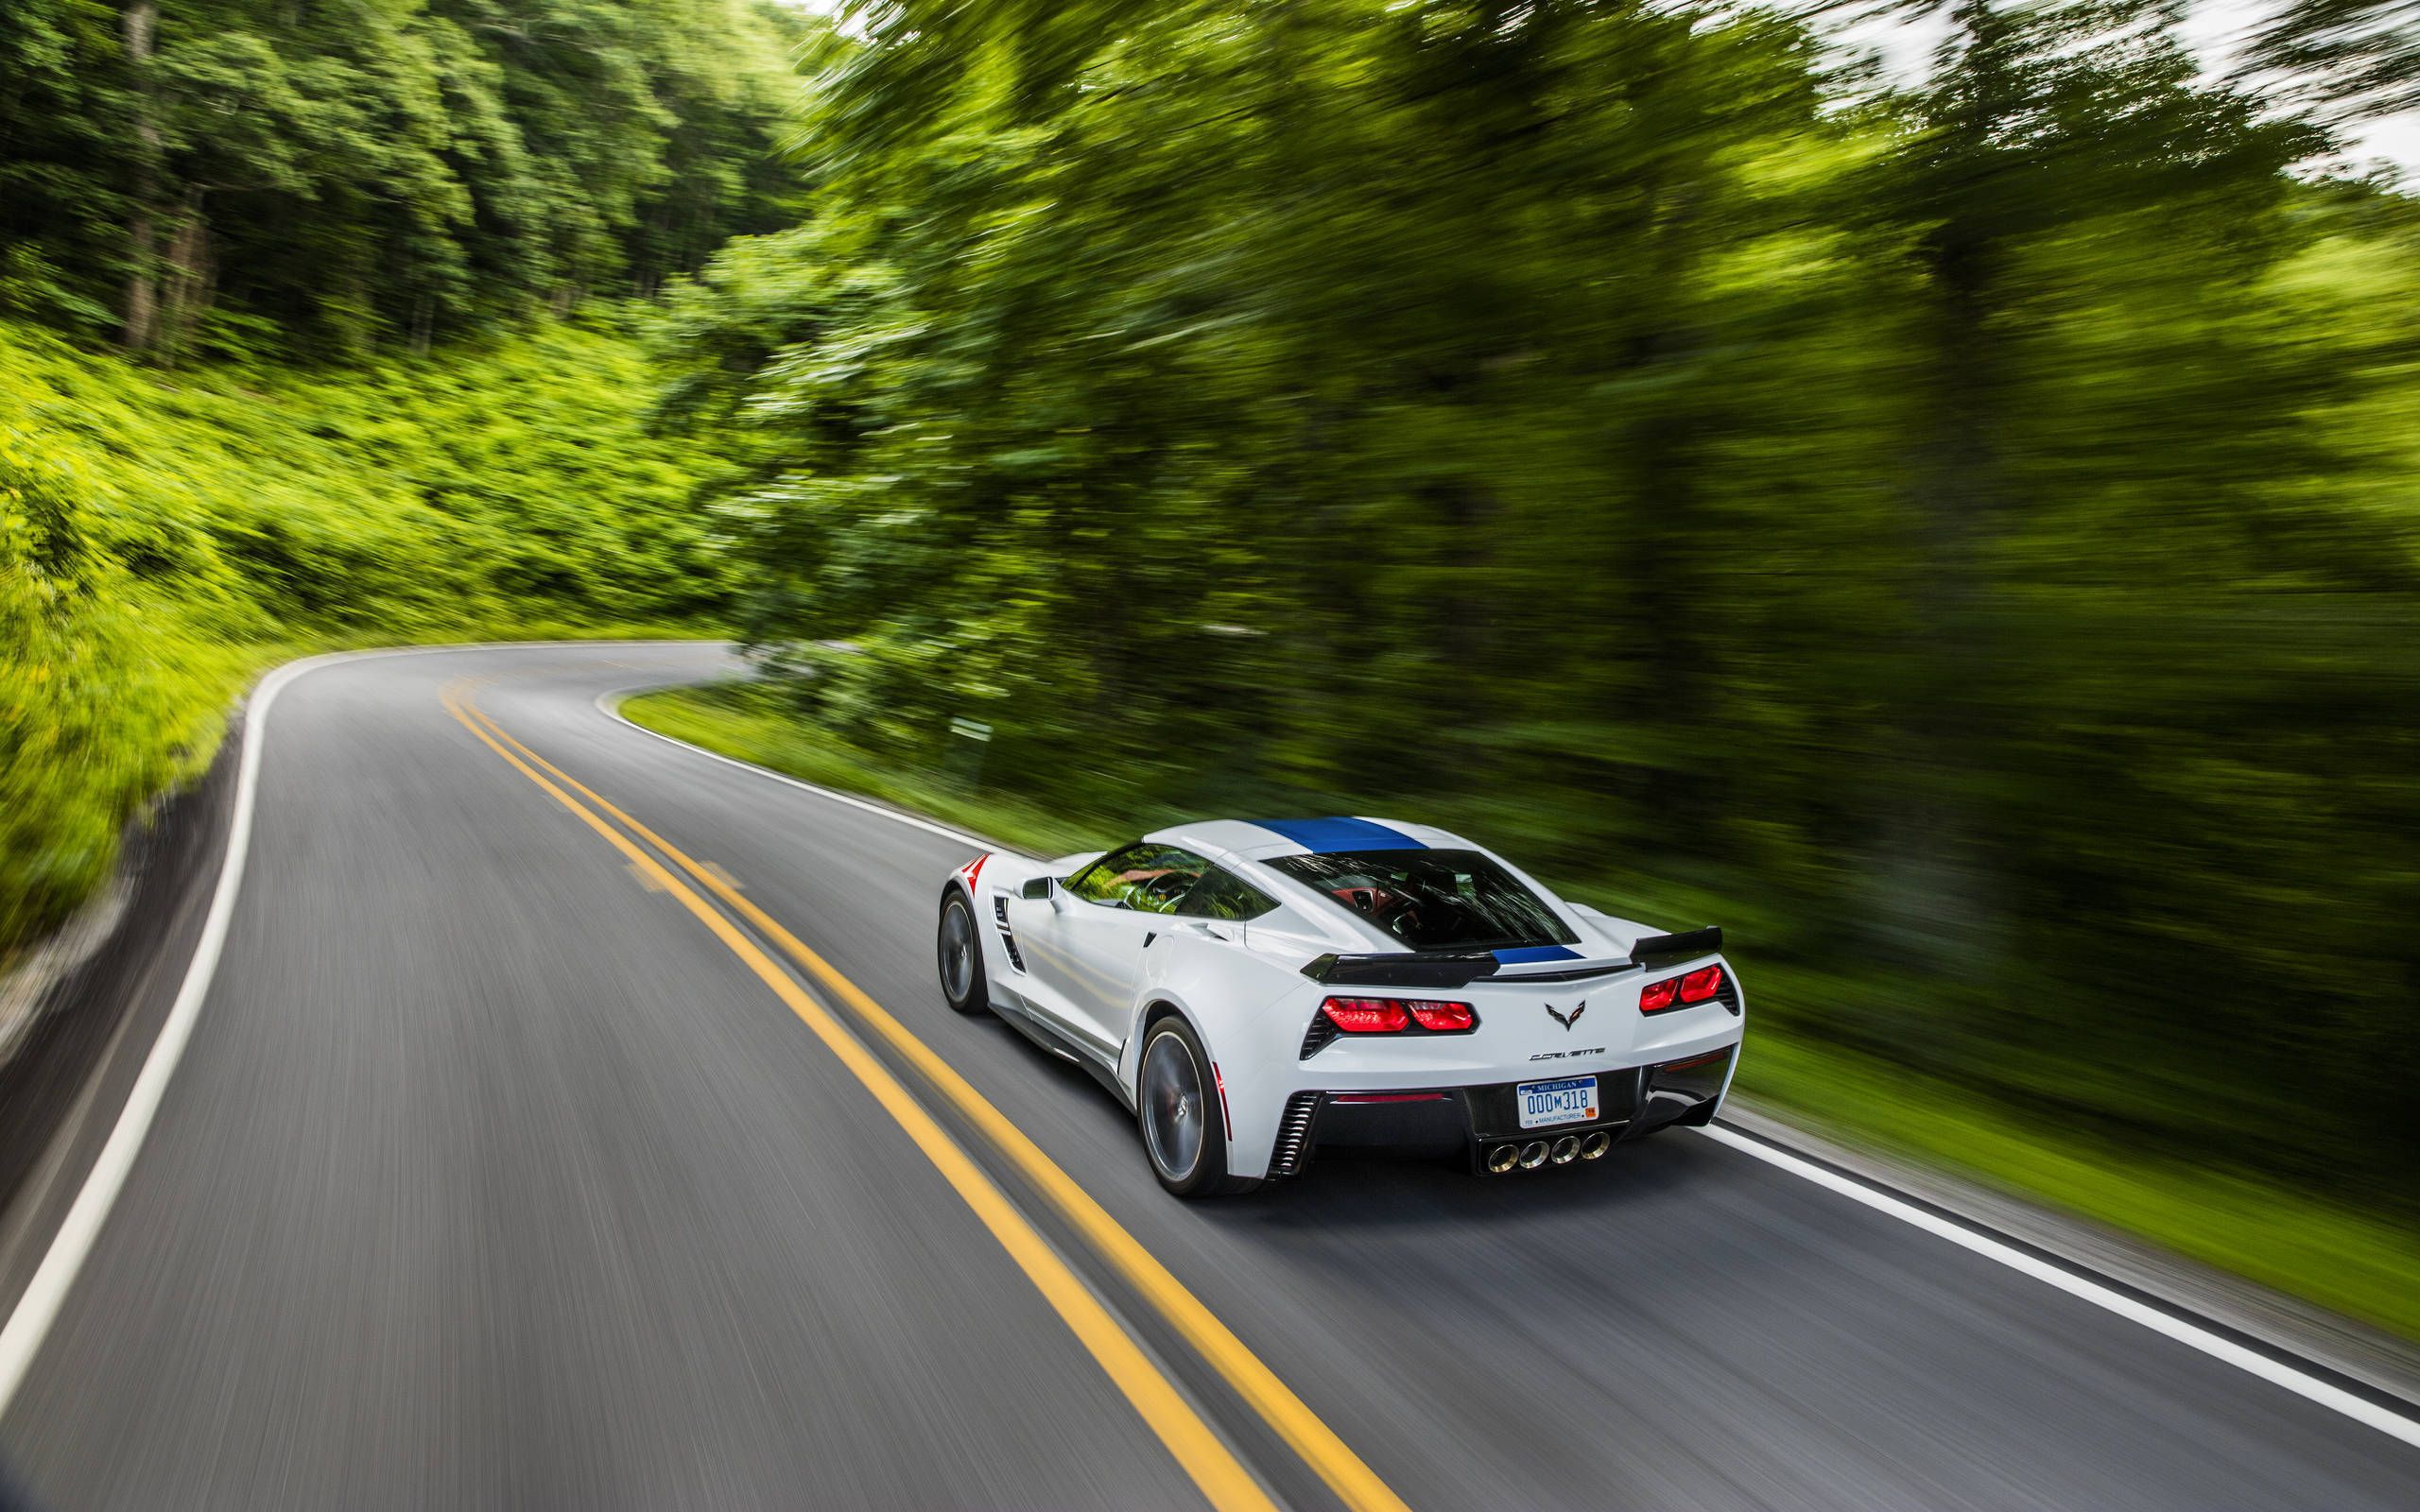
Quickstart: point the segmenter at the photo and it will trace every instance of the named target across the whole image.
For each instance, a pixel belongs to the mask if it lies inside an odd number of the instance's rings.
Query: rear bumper
[[[1271,1178],[1298,1175],[1322,1149],[1378,1149],[1439,1155],[1460,1152],[1483,1169],[1490,1150],[1508,1143],[1516,1146],[1603,1132],[1615,1143],[1672,1125],[1704,1125],[1716,1112],[1739,1048],[1737,1042],[1674,1060],[1599,1073],[1599,1118],[1527,1130],[1520,1126],[1516,1083],[1392,1091],[1357,1088],[1296,1091],[1288,1100],[1268,1170]]]

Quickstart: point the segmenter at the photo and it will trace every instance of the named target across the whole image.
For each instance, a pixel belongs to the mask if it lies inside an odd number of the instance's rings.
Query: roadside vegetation
[[[609,331],[549,327],[481,345],[316,375],[268,365],[159,372],[15,327],[0,332],[0,954],[57,921],[109,873],[121,827],[149,799],[209,764],[236,695],[264,666],[319,648],[424,639],[516,638],[644,630],[697,633],[721,607],[724,582],[691,500],[717,462],[698,445],[651,437],[644,428],[652,370],[635,341]]]

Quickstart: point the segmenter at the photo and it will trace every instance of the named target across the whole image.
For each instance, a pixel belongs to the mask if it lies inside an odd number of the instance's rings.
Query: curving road
[[[728,671],[713,646],[475,649],[339,662],[293,680],[268,718],[251,851],[217,971],[148,1134],[0,1425],[0,1459],[37,1504],[63,1508],[1306,1506],[1882,1509],[2396,1509],[2420,1506],[2420,1449],[1706,1137],[1662,1135],[1592,1169],[1495,1181],[1421,1166],[1330,1163],[1252,1200],[1186,1207],[1158,1193],[1113,1101],[992,1020],[959,1020],[939,1003],[929,958],[936,885],[967,844],[649,737],[597,710],[600,694]],[[937,1086],[918,1044],[964,1080]]]

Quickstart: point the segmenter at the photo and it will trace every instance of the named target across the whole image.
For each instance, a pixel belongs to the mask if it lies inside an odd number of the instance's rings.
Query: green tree
[[[776,9],[715,0],[384,0],[340,6],[261,0],[130,0],[121,8],[43,0],[0,18],[0,131],[13,191],[0,215],[0,291],[15,308],[93,331],[112,310],[125,344],[174,361],[197,344],[227,352],[265,342],[339,355],[462,330],[598,293],[651,292],[668,273],[693,268],[729,235],[776,229],[788,210],[793,180],[776,150],[795,90],[786,57],[801,27]]]

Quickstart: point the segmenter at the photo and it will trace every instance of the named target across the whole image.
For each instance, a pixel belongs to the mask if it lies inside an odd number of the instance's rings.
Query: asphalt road
[[[2420,1507],[2420,1452],[1965,1250],[1694,1134],[1663,1134],[1593,1167],[1494,1180],[1425,1166],[1334,1162],[1243,1202],[1184,1206],[1154,1187],[1122,1110],[1091,1082],[993,1022],[947,1012],[930,966],[936,886],[967,845],[682,749],[606,718],[598,694],[721,671],[713,647],[666,645],[464,651],[341,662],[295,680],[270,716],[250,863],[218,973],[142,1153],[0,1429],[0,1458],[39,1504],[56,1507],[1200,1507],[1204,1492],[1022,1264],[830,1043],[676,893],[450,714],[441,696],[461,684],[503,730],[698,862],[714,867],[971,1082],[1218,1317],[1393,1494],[1421,1508],[2397,1509]],[[1138,1344],[1149,1368],[1280,1504],[1339,1504],[1306,1460],[888,1043],[873,1052]]]

